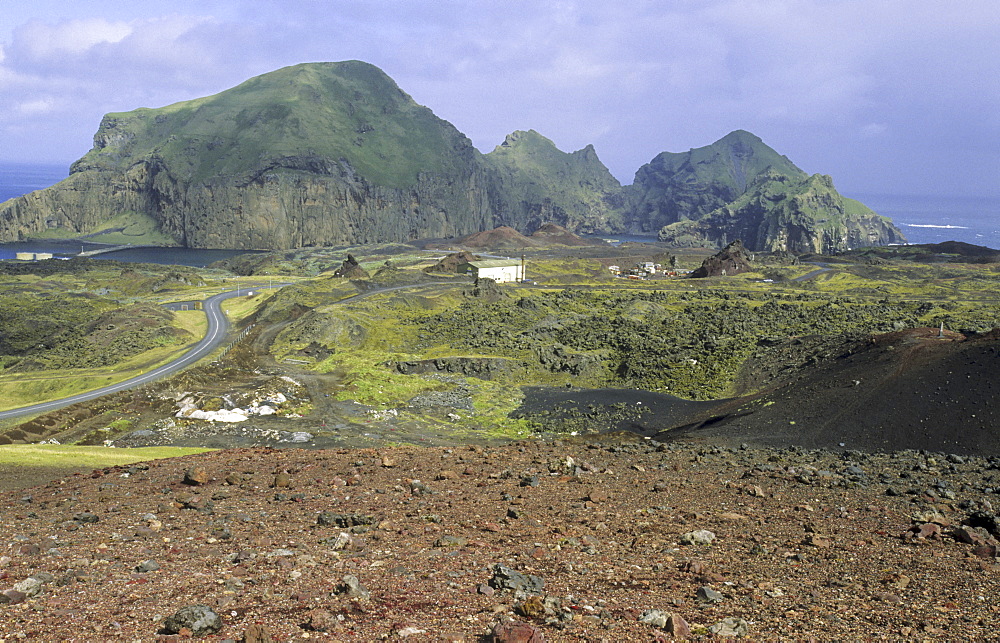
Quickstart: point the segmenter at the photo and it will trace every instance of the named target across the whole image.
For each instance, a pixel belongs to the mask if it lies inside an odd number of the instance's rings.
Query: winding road
[[[43,403],[0,412],[0,420],[44,413],[75,404],[144,385],[174,373],[196,362],[210,354],[225,340],[230,327],[228,319],[220,307],[222,301],[247,293],[246,287],[238,290],[225,292],[212,296],[205,300],[203,306],[208,323],[205,336],[192,348],[175,360],[147,372],[118,383],[68,397]]]

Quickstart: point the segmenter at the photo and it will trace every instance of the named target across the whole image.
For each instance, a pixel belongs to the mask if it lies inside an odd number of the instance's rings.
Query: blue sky
[[[103,113],[159,106],[221,91],[255,75],[298,62],[360,59],[381,67],[409,94],[466,133],[483,153],[491,150],[512,130],[535,129],[569,152],[593,143],[601,159],[623,183],[631,183],[635,171],[661,151],[681,151],[709,144],[735,129],[748,129],[808,172],[830,174],[842,192],[1000,196],[1000,15],[994,0],[959,0],[946,4],[922,0],[530,0],[483,1],[423,0],[173,0],[169,2],[35,0],[4,4],[0,25],[0,161],[69,163],[86,153]]]

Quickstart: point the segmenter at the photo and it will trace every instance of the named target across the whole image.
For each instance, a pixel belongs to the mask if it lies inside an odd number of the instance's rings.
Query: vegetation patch
[[[202,453],[213,449],[195,448],[155,447],[131,449],[88,446],[72,446],[41,444],[32,445],[0,445],[0,467],[27,467],[90,468],[95,469]]]

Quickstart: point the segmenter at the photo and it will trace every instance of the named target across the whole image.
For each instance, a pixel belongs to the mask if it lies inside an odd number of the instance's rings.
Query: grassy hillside
[[[758,137],[743,130],[736,130],[712,144],[681,153],[663,152],[656,156],[647,167],[658,175],[669,176],[674,183],[724,186],[739,194],[744,192],[750,183],[756,178],[768,170],[791,177],[806,177],[805,173],[785,157],[768,146]]]
[[[95,148],[74,165],[74,171],[89,168],[124,169],[139,159],[158,159],[181,179],[198,183],[216,176],[237,176],[281,167],[327,173],[349,171],[338,165],[338,159],[346,159],[355,172],[374,183],[391,187],[413,186],[420,172],[438,173],[456,162],[456,148],[468,155],[477,154],[468,139],[425,107],[419,106],[376,66],[357,61],[301,64],[258,76],[219,94],[154,109],[143,108],[128,112],[107,114],[95,139]]]

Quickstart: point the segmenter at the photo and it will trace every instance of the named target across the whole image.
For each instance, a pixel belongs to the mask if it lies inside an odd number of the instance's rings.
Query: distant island
[[[360,61],[300,64],[258,76],[219,94],[162,107],[105,115],[95,136],[93,149],[72,165],[70,176],[56,185],[0,203],[0,241],[87,236],[98,242],[105,231],[141,244],[201,248],[272,250],[455,237],[507,226],[526,236],[550,223],[577,234],[650,234],[677,247],[721,247],[739,238],[748,250],[826,253],[906,241],[897,227],[862,204],[838,194],[829,176],[807,174],[751,133],[738,130],[705,147],[682,153],[663,152],[637,171],[633,185],[622,186],[603,165],[592,146],[567,154],[534,130],[513,132],[489,154],[480,153],[463,133],[416,102],[377,67]]]

